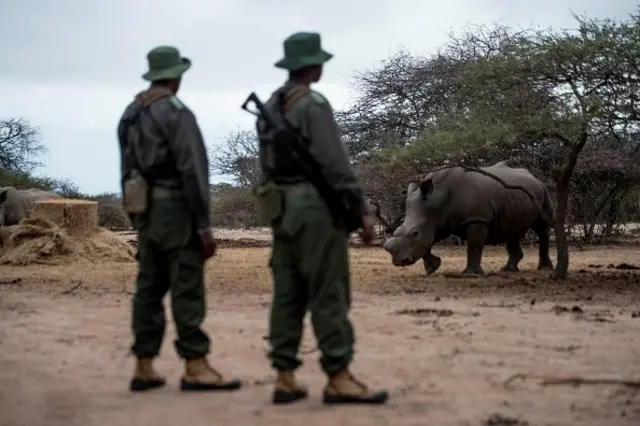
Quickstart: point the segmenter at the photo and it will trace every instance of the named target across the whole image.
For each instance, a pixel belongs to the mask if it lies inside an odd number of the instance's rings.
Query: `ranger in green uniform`
[[[302,363],[297,356],[303,329],[303,319],[307,310],[311,311],[311,319],[321,353],[320,365],[329,378],[324,391],[324,403],[385,403],[388,397],[386,391],[374,392],[353,377],[349,370],[354,350],[354,333],[348,315],[350,307],[350,274],[348,260],[348,231],[342,223],[335,224],[327,206],[314,186],[304,178],[295,160],[284,166],[278,166],[278,145],[272,143],[273,132],[259,119],[256,127],[261,143],[260,157],[262,172],[262,183],[258,190],[266,220],[271,224],[274,237],[270,264],[275,285],[269,323],[272,367],[278,371],[273,397],[273,403],[288,403],[308,397],[307,388],[295,381],[294,372]],[[347,153],[341,142],[331,105],[323,95],[310,89],[310,85],[320,80],[323,64],[333,56],[321,49],[320,34],[303,32],[291,35],[284,42],[285,57],[274,65],[289,71],[289,80],[273,94],[266,106],[275,117],[285,116],[309,140],[308,150],[318,163],[326,180],[353,217],[362,224],[361,238],[369,245],[374,237],[372,222],[367,211],[361,186],[349,163]],[[279,109],[278,98],[284,92],[283,109]]]
[[[138,359],[130,386],[131,391],[141,391],[163,386],[166,380],[153,369],[152,361],[159,353],[165,330],[164,296],[169,291],[171,295],[173,315],[178,335],[175,341],[175,349],[180,357],[186,360],[181,390],[234,390],[240,387],[239,380],[227,380],[208,364],[206,357],[210,349],[210,339],[201,327],[206,313],[204,279],[204,264],[215,252],[216,246],[209,220],[209,189],[208,160],[202,136],[194,114],[176,97],[182,74],[191,67],[190,59],[181,57],[176,47],[160,46],[150,51],[147,56],[149,69],[142,77],[151,83],[149,89],[139,93],[124,112],[117,129],[121,152],[121,178],[123,194],[123,205],[138,233],[138,254],[139,268],[133,300],[132,327],[135,339],[132,350]]]

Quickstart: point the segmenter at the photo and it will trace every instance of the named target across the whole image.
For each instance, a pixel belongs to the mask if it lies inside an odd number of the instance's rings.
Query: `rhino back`
[[[505,188],[503,184],[493,178],[477,172],[467,171],[461,168],[453,168],[444,175],[440,176],[441,171],[433,174],[434,182],[441,178],[441,183],[447,186],[451,192],[451,196],[445,212],[446,218],[443,224],[447,231],[457,235],[462,234],[467,224],[475,222],[487,223],[490,230],[487,242],[493,244],[503,243],[510,239],[523,234],[539,215],[544,202],[544,185],[525,169],[514,169],[502,164],[481,169],[499,178],[508,185],[523,187],[538,200],[537,206],[523,190]]]
[[[57,193],[50,191],[46,191],[35,188],[28,188],[30,189],[19,190],[15,190],[11,192],[10,196],[5,203],[5,224],[10,225],[19,223],[24,218],[30,216],[33,205],[35,201],[42,201],[50,199],[58,199],[63,198]]]
[[[519,187],[524,189],[530,194],[535,197],[538,203],[542,205],[544,200],[546,188],[542,182],[530,173],[527,169],[521,168],[511,168],[507,166],[493,166],[491,167],[481,168],[485,171],[499,178],[509,185]],[[483,176],[484,179],[493,180],[497,185],[497,190],[498,194],[511,200],[515,194],[520,195],[531,201],[530,196],[520,189],[505,188],[503,184],[488,176]]]
[[[484,170],[503,180],[508,185],[523,188],[526,192],[520,189],[505,188],[503,184],[487,176],[482,176],[482,180],[494,180],[490,197],[493,204],[494,212],[493,237],[501,241],[523,235],[535,220],[539,217],[544,206],[546,187],[526,169],[517,169],[506,166],[486,167]]]
[[[494,213],[494,209],[492,201],[495,197],[494,194],[498,189],[494,182],[480,178],[478,173],[468,172],[461,168],[453,168],[442,182],[448,187],[451,192],[450,202],[448,212],[448,223],[454,233],[463,228],[470,222],[481,222],[488,223],[492,221]]]
[[[57,193],[52,191],[47,191],[36,188],[31,188],[26,190],[25,191],[25,199],[30,198],[31,202],[47,200],[52,199],[62,199],[63,197]]]

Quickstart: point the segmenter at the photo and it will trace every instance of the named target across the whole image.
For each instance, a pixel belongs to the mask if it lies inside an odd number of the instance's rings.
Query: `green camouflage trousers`
[[[138,231],[139,257],[139,267],[132,307],[132,326],[134,337],[134,343],[131,349],[136,356],[158,356],[164,335],[166,321],[163,300],[168,290],[171,295],[171,305],[178,336],[174,343],[176,351],[181,358],[192,358],[206,355],[210,348],[210,342],[206,333],[200,328],[206,313],[206,304],[204,286],[204,262],[202,245],[193,225],[192,219],[185,200],[179,195],[161,197],[153,197],[147,215],[135,217],[135,224]]]
[[[271,348],[269,355],[273,368],[280,370],[294,369],[302,365],[298,352],[303,330],[303,319],[308,309],[321,354],[320,364],[326,374],[333,375],[349,365],[353,357],[354,333],[348,315],[351,300],[348,255],[348,233],[334,227],[329,211],[315,189],[307,184],[284,187],[285,212],[272,225],[274,236],[270,265],[274,282],[274,291],[269,323],[270,331],[269,337]]]

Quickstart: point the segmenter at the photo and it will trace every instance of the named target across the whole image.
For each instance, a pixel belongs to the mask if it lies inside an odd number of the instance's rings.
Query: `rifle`
[[[284,116],[284,112],[281,113],[282,119],[280,124],[270,112],[253,91],[241,106],[244,110],[263,120],[268,129],[273,130],[273,143],[281,145],[281,151],[294,152],[301,161],[303,175],[316,189],[330,212],[336,227],[343,223],[350,234],[362,226],[361,218],[350,214],[343,203],[342,199],[335,189],[329,185],[321,171],[321,167],[306,148],[302,145],[302,141],[309,142]],[[251,111],[248,106],[253,101],[258,111]],[[283,104],[281,97],[280,104],[282,110]]]

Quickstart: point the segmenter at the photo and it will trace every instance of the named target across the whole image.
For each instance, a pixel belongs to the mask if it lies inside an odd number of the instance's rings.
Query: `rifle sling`
[[[288,91],[285,95],[284,112],[288,113],[295,104],[310,92],[310,88],[305,85],[296,85]]]
[[[297,84],[284,93],[280,92],[274,92],[267,102],[267,105],[271,106],[278,101],[280,96],[284,97],[283,98],[283,104],[282,112],[287,113],[291,110],[296,103],[309,93],[311,89],[307,85]]]
[[[148,115],[156,127],[163,133],[161,125],[157,121],[149,109],[152,104],[160,100],[164,99],[173,95],[169,89],[162,87],[154,87],[150,89],[139,93],[135,97],[135,103],[140,106],[135,115],[129,119],[125,121],[126,125],[125,136],[125,151],[141,175],[150,183],[149,178],[141,166],[136,148],[134,144],[130,142],[128,136],[129,130],[132,126],[136,127],[138,134],[138,142],[142,142],[144,135],[140,119],[142,114]]]

